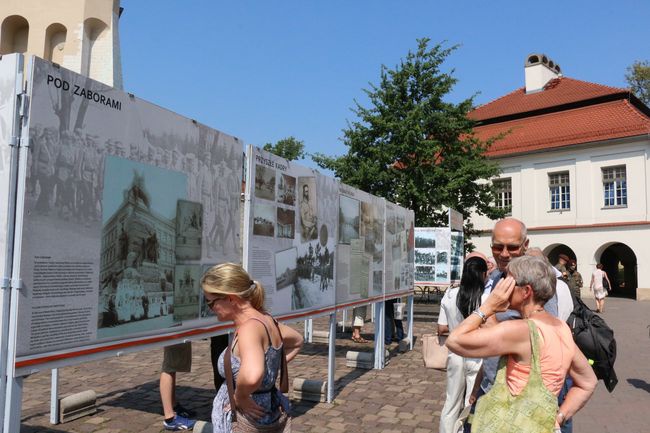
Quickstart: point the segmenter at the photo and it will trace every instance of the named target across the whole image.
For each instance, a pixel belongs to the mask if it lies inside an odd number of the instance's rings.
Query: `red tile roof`
[[[497,157],[560,147],[588,142],[650,134],[650,117],[641,112],[625,98],[613,101],[572,109],[479,126],[473,128],[477,138],[484,140],[511,130],[503,139],[495,141],[487,153],[489,157]],[[557,100],[567,100],[570,98],[558,96]]]
[[[525,88],[521,88],[477,108],[468,114],[471,119],[482,121],[499,117],[545,109],[595,98],[630,92],[626,89],[611,87],[565,77],[549,81],[543,91],[527,94],[525,92]]]

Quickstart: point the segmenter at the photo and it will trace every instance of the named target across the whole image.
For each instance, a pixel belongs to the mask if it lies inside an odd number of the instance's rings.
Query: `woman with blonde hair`
[[[246,271],[238,264],[226,263],[211,267],[203,276],[201,282],[204,293],[205,302],[221,321],[234,321],[235,333],[230,347],[220,354],[218,365],[221,376],[227,377],[228,356],[231,361],[232,378],[234,382],[233,403],[236,407],[232,409],[227,383],[223,383],[218,391],[213,403],[212,420],[214,432],[232,432],[232,411],[236,409],[236,413],[260,425],[271,425],[278,421],[284,412],[289,412],[289,401],[275,386],[282,363],[282,353],[286,358],[286,362],[291,361],[298,353],[303,343],[301,334],[286,325],[279,324],[266,311],[264,305],[264,290],[260,283],[252,280]]]

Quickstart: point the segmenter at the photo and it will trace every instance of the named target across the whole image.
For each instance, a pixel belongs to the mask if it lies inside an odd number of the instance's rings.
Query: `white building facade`
[[[603,263],[613,286],[612,295],[640,299],[650,299],[650,187],[650,111],[628,91],[561,77],[559,67],[541,55],[533,55],[527,60],[526,71],[527,86],[477,109],[471,116],[478,120],[477,134],[482,140],[506,132],[506,136],[492,145],[488,154],[498,162],[502,170],[501,178],[493,180],[499,189],[497,206],[506,209],[510,215],[523,221],[527,226],[531,246],[540,247],[555,265],[558,254],[563,253],[575,260],[584,279],[583,294],[587,295],[591,275],[597,263]],[[481,234],[471,239],[478,250],[489,254],[493,221],[473,214],[472,220]],[[529,75],[534,75],[537,67],[551,79],[538,81],[540,85],[529,88]]]

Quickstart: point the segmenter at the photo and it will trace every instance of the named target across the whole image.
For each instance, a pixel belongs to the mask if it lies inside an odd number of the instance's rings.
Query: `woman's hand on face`
[[[258,420],[264,416],[265,414],[264,410],[258,405],[255,402],[250,395],[243,397],[238,397],[237,393],[233,395],[237,411],[241,413],[254,420]]]
[[[502,312],[507,310],[510,304],[509,300],[515,287],[515,281],[513,277],[509,276],[500,280],[492,291],[484,304],[485,308],[489,311],[485,314],[490,314],[498,312]]]

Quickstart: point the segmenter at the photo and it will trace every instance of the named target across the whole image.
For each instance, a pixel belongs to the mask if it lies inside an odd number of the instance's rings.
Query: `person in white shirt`
[[[475,256],[467,259],[464,265],[460,287],[451,288],[447,290],[442,300],[438,322],[438,335],[446,335],[454,329],[467,317],[480,306],[487,270],[487,264],[485,259],[479,256]],[[450,351],[447,362],[447,375],[446,398],[441,414],[439,433],[451,433],[463,407],[469,405],[469,399],[476,377],[481,365],[481,359],[465,358],[455,354]]]

